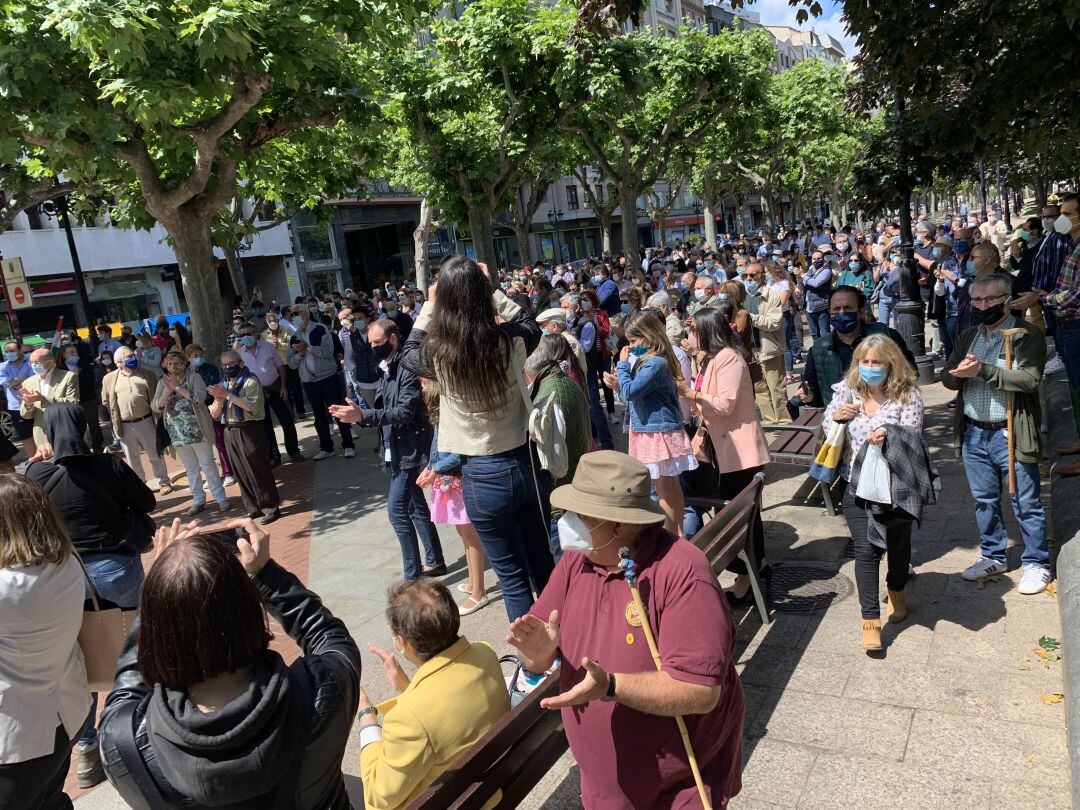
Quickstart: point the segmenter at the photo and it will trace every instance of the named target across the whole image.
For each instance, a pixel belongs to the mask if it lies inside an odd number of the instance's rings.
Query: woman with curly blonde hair
[[[872,334],[864,338],[855,348],[849,369],[843,380],[833,386],[834,394],[824,416],[823,427],[826,433],[834,422],[847,423],[843,466],[845,477],[849,478],[852,465],[866,443],[881,445],[886,436],[885,425],[901,425],[921,431],[923,420],[923,399],[916,383],[916,374],[896,343],[886,334]],[[856,550],[856,581],[862,613],[862,645],[867,650],[881,650],[881,625],[878,595],[880,560],[887,552],[888,621],[902,622],[907,612],[906,590],[911,552],[912,518],[899,510],[888,510],[883,516],[872,513],[849,484],[844,496],[843,509]]]

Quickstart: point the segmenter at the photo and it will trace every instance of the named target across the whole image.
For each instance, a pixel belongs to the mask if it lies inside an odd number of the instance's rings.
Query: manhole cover
[[[853,582],[844,575],[829,569],[796,565],[773,566],[770,596],[772,606],[777,610],[789,612],[809,611],[825,607],[832,603],[846,598],[854,592]]]

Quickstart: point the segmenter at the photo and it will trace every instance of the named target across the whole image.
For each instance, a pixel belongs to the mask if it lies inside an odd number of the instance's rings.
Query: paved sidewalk
[[[912,541],[916,570],[908,620],[886,630],[887,654],[875,660],[859,648],[858,610],[845,521],[790,499],[806,477],[800,468],[770,465],[765,497],[767,557],[774,566],[814,566],[828,576],[838,572],[852,582],[852,594],[812,613],[775,613],[774,622],[763,628],[755,612],[738,613],[738,665],[747,696],[744,788],[731,808],[959,808],[1068,807],[1068,773],[1063,704],[1044,704],[1039,696],[1063,692],[1060,661],[1045,666],[1032,651],[1041,636],[1061,637],[1057,605],[1051,596],[1020,597],[1016,590],[1017,571],[980,589],[958,575],[977,555],[978,537],[963,469],[951,451],[949,393],[936,385],[922,389],[927,402],[927,434],[943,477],[943,494]],[[359,643],[391,644],[383,613],[386,587],[401,574],[400,551],[385,514],[386,477],[378,468],[372,432],[358,430],[357,459],[336,458],[315,465],[314,499],[307,575],[310,585],[347,624]],[[576,768],[568,754],[522,806],[526,808],[579,808]],[[507,615],[499,601],[463,620],[463,631],[470,639],[491,641],[500,654],[511,651],[503,641]],[[461,545],[454,531],[440,532],[451,573],[444,581],[452,586],[465,579]],[[376,658],[365,651],[364,683],[375,701],[390,695]],[[123,808],[107,784],[75,801],[79,810]],[[355,804],[362,806],[355,738],[346,752],[344,768]],[[304,539],[286,526],[287,539],[272,533],[275,558],[284,544],[295,553]],[[1010,561],[1019,566],[1019,547],[1011,548]],[[300,431],[310,446],[310,421]]]

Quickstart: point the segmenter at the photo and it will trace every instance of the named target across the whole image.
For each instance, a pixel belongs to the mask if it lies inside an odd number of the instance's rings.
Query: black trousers
[[[302,417],[306,415],[305,403],[302,383],[299,375],[299,371],[290,367],[286,367],[286,387],[289,397],[289,405],[293,412]]]
[[[288,406],[281,396],[277,386],[263,387],[265,403],[265,413],[263,423],[264,433],[271,461],[279,461],[281,456],[274,431],[272,419],[275,415],[282,428],[285,447],[290,456],[297,456],[300,452],[295,424]]]
[[[259,422],[247,421],[242,423],[225,427],[224,440],[229,456],[233,473],[240,487],[245,510],[249,514],[271,511],[279,506],[280,500],[264,441],[263,428]]]
[[[53,752],[44,756],[18,763],[0,765],[0,808],[18,808],[22,810],[71,810],[73,803],[63,790],[70,763],[73,741],[68,739],[62,724],[57,726]]]
[[[763,466],[757,466],[751,468],[719,474],[718,498],[726,500],[734,499],[752,481],[755,475],[763,470]],[[751,540],[754,557],[759,566],[765,555],[765,549],[763,523],[759,512],[755,517],[751,532]],[[746,566],[741,560],[736,559],[727,567],[728,571],[738,574],[744,574],[748,573]]]
[[[868,513],[864,507],[857,505],[853,489],[849,485],[843,496],[843,512],[855,545],[856,560],[855,565],[856,582],[863,619],[880,619],[879,582],[881,557],[887,555],[886,586],[892,590],[903,590],[908,580],[908,570],[911,557],[911,538],[913,521],[896,513],[873,516]]]
[[[98,452],[102,451],[103,447],[103,434],[100,423],[98,399],[82,401],[80,404],[85,414],[91,440],[90,444],[93,451]]]

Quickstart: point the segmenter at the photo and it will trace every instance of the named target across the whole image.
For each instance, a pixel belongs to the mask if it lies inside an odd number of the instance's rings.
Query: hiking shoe
[[[1019,585],[1019,592],[1024,595],[1033,595],[1044,591],[1051,580],[1051,575],[1049,570],[1040,566],[1034,565],[1028,565],[1024,567],[1022,576]]]
[[[1007,570],[1007,566],[1003,563],[986,557],[981,557],[977,562],[970,566],[962,572],[963,579],[969,581],[975,581],[996,574],[1003,573]]]
[[[1055,356],[1055,357],[1046,362],[1044,369],[1044,376],[1058,373],[1065,370],[1065,366],[1060,356]]]
[[[105,781],[105,776],[102,764],[100,760],[99,747],[97,741],[89,744],[77,744],[75,748],[75,765],[78,788],[91,788]]]
[[[336,452],[332,451],[327,451],[321,450],[313,456],[312,460],[317,462],[334,456]]]

